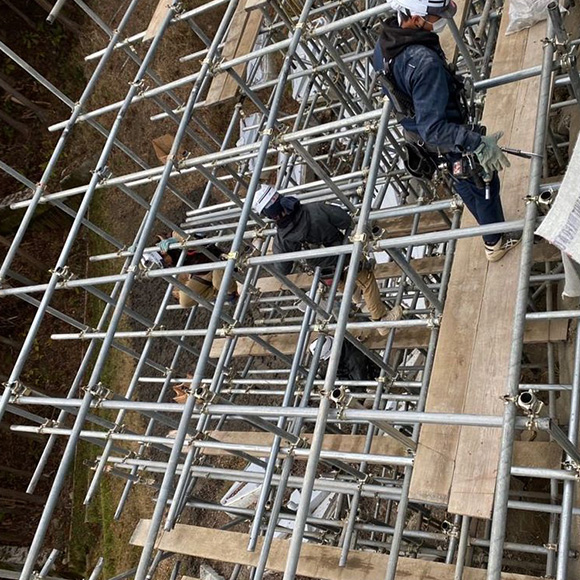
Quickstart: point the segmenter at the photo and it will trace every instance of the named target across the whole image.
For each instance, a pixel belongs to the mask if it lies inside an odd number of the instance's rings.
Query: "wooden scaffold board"
[[[517,285],[520,249],[513,250],[497,264],[487,264],[480,238],[458,241],[426,405],[427,412],[469,413],[501,415],[503,411],[502,396],[506,391]],[[411,499],[446,505],[451,512],[482,518],[491,517],[499,451],[500,429],[427,425],[422,428],[410,492]],[[502,141],[505,145],[524,150],[532,149],[535,123],[529,117],[536,112],[539,78],[531,78],[488,91],[483,120],[490,134],[501,129],[505,134]],[[542,39],[545,35],[545,23],[506,37],[507,18],[503,17],[494,60],[492,77],[541,63]],[[512,166],[503,172],[501,193],[504,212],[508,220],[522,217],[524,209],[522,197],[529,174],[529,160],[511,158]],[[474,218],[466,212],[462,220],[462,228],[475,225]]]

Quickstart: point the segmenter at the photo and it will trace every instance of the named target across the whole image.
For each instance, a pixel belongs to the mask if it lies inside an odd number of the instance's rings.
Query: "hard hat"
[[[255,194],[254,209],[257,213],[261,214],[265,208],[274,203],[278,199],[279,195],[277,190],[273,187],[269,185],[262,184]]]
[[[313,355],[318,345],[319,341],[323,341],[323,344],[320,357],[321,360],[328,360],[330,357],[333,341],[333,339],[329,336],[320,336],[310,344],[309,349],[311,354]]]
[[[392,5],[395,10],[402,12],[410,16],[415,15],[422,16],[433,15],[448,19],[453,18],[457,10],[457,6],[453,0],[392,0]]]

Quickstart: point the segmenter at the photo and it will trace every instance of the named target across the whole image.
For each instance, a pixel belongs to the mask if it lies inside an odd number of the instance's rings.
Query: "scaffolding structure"
[[[465,568],[480,569],[489,580],[500,580],[505,569],[566,580],[570,558],[577,558],[571,538],[575,488],[580,460],[577,438],[580,397],[580,341],[576,341],[574,372],[569,385],[558,381],[553,343],[548,344],[544,362],[548,383],[522,383],[524,327],[528,321],[579,317],[578,311],[555,311],[551,290],[562,277],[560,265],[547,262],[534,271],[532,253],[539,208],[559,184],[541,185],[547,148],[560,155],[549,128],[552,111],[576,104],[580,89],[575,63],[564,71],[577,43],[568,41],[558,9],[551,7],[542,65],[489,79],[502,14],[500,1],[470,1],[462,25],[449,24],[457,49],[455,63],[479,117],[487,89],[534,76],[541,77],[534,150],[523,219],[460,229],[462,200],[450,194],[445,179],[436,185],[410,177],[401,162],[403,133],[372,69],[371,58],[381,23],[392,10],[381,0],[247,2],[261,13],[261,45],[238,57],[222,58],[240,1],[213,0],[187,10],[176,0],[168,0],[142,59],[134,48],[147,33],[124,35],[140,0],[128,1],[118,22],[110,26],[82,0],[73,3],[109,37],[106,48],[85,58],[97,63],[81,97],[75,103],[1,42],[0,50],[70,108],[70,118],[49,128],[61,135],[40,180],[30,179],[0,160],[0,168],[31,191],[31,197],[12,206],[26,211],[0,266],[1,300],[23,300],[37,309],[0,400],[0,419],[25,418],[11,430],[46,435],[44,451],[26,492],[33,493],[59,438],[67,441],[20,578],[26,580],[38,572],[46,535],[80,440],[100,447],[85,500],[91,502],[103,478],[120,478],[125,484],[114,518],[120,518],[135,484],[149,486],[155,499],[138,566],[115,577],[151,578],[170,551],[155,548],[159,531],[170,532],[188,513],[224,511],[247,537],[247,551],[258,554],[252,567],[235,562],[231,577],[263,578],[272,546],[281,532],[289,536],[283,580],[299,575],[300,554],[309,544],[339,547],[338,567],[348,567],[355,553],[390,554],[381,578],[396,580],[403,559],[454,565],[453,578],[462,579]],[[524,232],[504,416],[424,412],[457,240],[502,232]],[[409,502],[409,487],[421,425],[487,426],[503,432],[493,517],[485,526],[436,506]],[[270,252],[275,229],[252,209],[254,195],[266,175],[277,172],[280,191],[305,203],[334,202],[350,211],[356,227],[343,245],[276,255]],[[51,335],[65,350],[70,341],[84,341],[85,352],[66,397],[56,397],[20,379],[44,320],[50,315],[70,326],[71,332]],[[72,219],[57,260],[45,281],[31,280],[12,268],[34,217],[45,203]],[[169,119],[176,128],[166,164],[150,167],[118,137],[129,112],[145,101],[159,108],[150,123]],[[76,126],[89,123],[105,140],[88,185],[49,192],[48,183]],[[373,254],[398,267],[381,281],[381,294],[387,306],[405,305],[403,320],[374,322],[353,306],[358,265]],[[151,65],[169,27],[185,27],[207,46],[203,51],[175,56],[195,66],[196,72],[179,79],[162,79]],[[89,210],[101,191],[112,189],[145,212],[142,222],[122,240],[90,221]],[[511,465],[515,434],[531,427],[558,442],[568,459],[561,469],[524,468]],[[92,110],[87,105],[112,56],[122,50],[138,67],[123,100]],[[227,132],[215,135],[200,117],[211,82],[222,74],[234,80],[242,97],[232,104]],[[101,238],[110,251],[91,256],[90,263],[112,263],[118,273],[104,276],[75,275],[68,264],[75,243],[86,230]],[[258,490],[254,503],[243,508],[197,497],[196,488],[207,480],[253,483]],[[350,342],[381,369],[376,381],[347,381],[336,379],[343,342]],[[546,516],[548,535],[534,544],[506,541],[508,514],[535,511]],[[80,291],[103,306],[94,328],[54,307],[56,295]],[[156,269],[143,261],[160,229],[176,231],[184,239],[171,246],[181,252],[177,265]],[[323,285],[319,269],[298,277],[279,274],[275,263],[338,255],[337,274]],[[212,302],[194,293],[178,276],[222,270],[224,280]],[[113,348],[135,363],[128,385],[107,385],[102,376]],[[152,284],[160,278],[166,286],[160,300],[153,294],[148,317],[132,309],[131,299],[137,285]],[[202,251],[212,243],[226,249],[225,259],[207,264],[183,266],[188,249]],[[308,346],[320,334],[334,337],[326,376],[319,375],[322,340],[311,353]],[[510,476],[549,481],[549,492],[510,490]],[[572,391],[566,432],[554,420],[557,393]],[[180,177],[201,174],[208,184],[197,199],[179,188]],[[326,516],[311,515],[313,493],[333,494],[334,509]],[[180,223],[161,213],[162,201],[173,195],[185,209]],[[324,436],[359,437],[359,450],[330,449]],[[110,155],[116,150],[142,169],[118,175]],[[210,39],[197,20],[213,10],[222,16]],[[253,140],[234,142],[248,110],[252,112]],[[197,305],[184,310],[171,299],[175,289],[191,297]],[[389,336],[371,346],[359,336],[390,327]],[[125,427],[127,414],[141,415],[145,429],[137,433]],[[223,467],[215,458],[230,456],[257,469]],[[568,87],[571,99],[553,106],[553,87]],[[422,332],[419,346],[396,343],[403,333]],[[408,220],[408,234],[388,233],[395,219]],[[227,288],[234,279],[240,294],[235,306],[228,305]],[[418,262],[436,258],[441,267],[429,273],[418,269]],[[289,84],[299,84],[293,113],[287,111]],[[172,402],[173,385],[185,385],[185,403]],[[372,451],[387,439],[403,451],[390,453]],[[182,154],[182,140],[194,142],[203,154]],[[288,507],[289,492],[300,491],[295,511]],[[161,342],[165,359],[155,360],[151,348]],[[410,515],[420,518],[418,530],[407,527]],[[278,64],[274,78],[257,74]],[[546,311],[527,311],[544,298]],[[104,563],[100,559],[90,578],[98,578]],[[261,434],[260,439],[245,440],[242,432]],[[185,86],[190,93],[184,100],[175,92]],[[550,413],[539,415],[539,396]],[[153,185],[153,195],[140,194],[140,188]],[[428,219],[438,222],[438,228],[422,228]],[[350,264],[345,279],[340,280],[347,256]],[[238,440],[220,437],[220,432],[240,435]],[[245,357],[234,356],[243,342]],[[48,575],[53,557],[40,573]],[[182,361],[197,360],[190,369]]]

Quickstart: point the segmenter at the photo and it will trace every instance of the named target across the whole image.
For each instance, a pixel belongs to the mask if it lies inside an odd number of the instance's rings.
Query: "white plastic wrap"
[[[509,22],[506,31],[506,35],[508,35],[530,27],[547,18],[547,7],[551,0],[510,0],[509,11]]]

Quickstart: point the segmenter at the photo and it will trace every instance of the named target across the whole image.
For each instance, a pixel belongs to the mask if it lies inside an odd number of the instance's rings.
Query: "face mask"
[[[447,19],[443,18],[442,18],[435,22],[436,23],[431,23],[433,28],[434,29],[432,29],[435,34],[441,34],[447,25]]]

